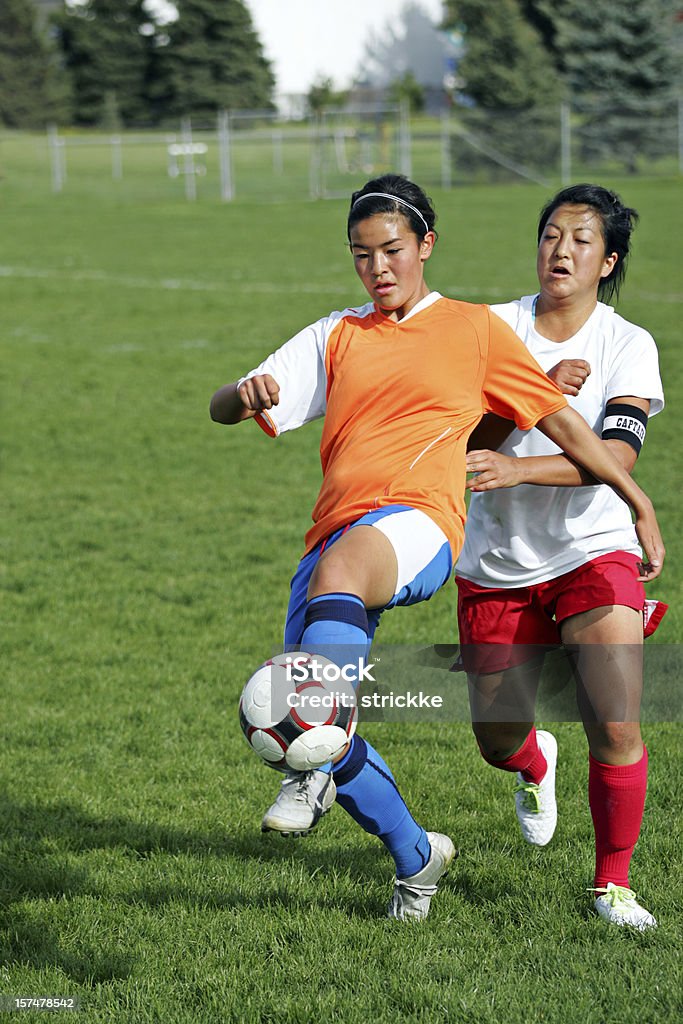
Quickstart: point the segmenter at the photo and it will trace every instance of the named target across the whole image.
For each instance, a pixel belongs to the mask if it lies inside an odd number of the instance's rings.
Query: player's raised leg
[[[298,838],[309,834],[333,805],[336,797],[336,788],[331,772],[332,765],[328,764],[319,769],[307,772],[288,772],[273,802],[262,817],[261,829],[265,832],[274,831],[285,837]],[[286,649],[297,649],[301,646],[307,622],[308,606],[308,590],[312,574],[325,550],[342,535],[341,529],[331,536],[325,544],[319,544],[302,559],[291,582],[291,592],[285,629],[284,641]],[[340,636],[345,640],[345,645],[357,646],[364,656],[367,645],[367,631],[362,622],[360,628],[353,628],[353,622],[339,627],[333,627],[336,637],[335,647],[339,650]],[[367,615],[363,607],[364,621],[367,626]]]
[[[336,537],[311,570],[300,642],[303,649],[322,653],[348,670],[365,658],[379,616],[377,610],[390,604],[396,595],[400,571],[393,543],[384,532],[369,525],[358,524],[340,537]],[[425,918],[437,884],[455,854],[450,838],[433,833],[433,841],[411,815],[388,767],[371,745],[356,734],[348,751],[334,767],[333,775],[338,802],[361,827],[381,840],[393,857],[396,869],[395,893],[390,908],[390,916],[401,918]],[[450,553],[441,573],[447,576],[450,570]],[[292,633],[297,614],[293,612],[290,620]],[[368,615],[367,607],[376,610]]]

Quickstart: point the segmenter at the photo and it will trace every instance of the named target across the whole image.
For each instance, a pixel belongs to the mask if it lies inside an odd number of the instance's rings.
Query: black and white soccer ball
[[[240,723],[247,742],[266,764],[281,771],[306,771],[318,768],[341,755],[351,740],[357,724],[357,708],[353,686],[341,677],[337,665],[322,656],[304,652],[277,655],[260,665],[246,683],[239,702]]]

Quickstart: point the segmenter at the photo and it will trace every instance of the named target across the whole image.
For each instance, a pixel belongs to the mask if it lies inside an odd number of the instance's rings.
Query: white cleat
[[[335,801],[336,793],[335,783],[330,773],[318,770],[313,770],[308,772],[298,773],[288,773],[274,802],[263,817],[261,828],[262,832],[275,831],[285,836],[300,837],[309,834],[323,815],[329,811]]]
[[[388,917],[399,920],[422,920],[426,918],[429,911],[431,900],[437,891],[439,882],[447,872],[449,866],[457,854],[451,839],[446,835],[428,832],[427,836],[429,840],[431,849],[430,858],[426,866],[414,875],[404,879],[395,879],[394,890],[388,909]]]
[[[641,931],[645,931],[657,927],[657,921],[650,913],[637,902],[635,893],[627,887],[619,886],[609,882],[605,888],[597,888],[590,891],[602,894],[595,899],[595,908],[600,917],[612,924],[622,927],[629,926]]]
[[[516,813],[524,839],[529,843],[541,847],[547,845],[553,837],[557,822],[557,807],[555,793],[555,780],[558,751],[556,738],[548,731],[540,730],[536,733],[538,745],[547,762],[547,771],[540,784],[534,784],[524,780],[521,773],[517,773],[517,783],[515,790]]]

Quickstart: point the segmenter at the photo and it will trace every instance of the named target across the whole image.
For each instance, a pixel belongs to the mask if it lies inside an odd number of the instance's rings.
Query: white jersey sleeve
[[[632,396],[650,400],[649,417],[654,416],[664,408],[664,398],[659,369],[658,351],[654,340],[650,334],[642,328],[625,320],[613,311],[610,307],[606,307],[606,320],[614,319],[614,345],[605,387],[605,403],[622,396]]]
[[[327,376],[325,362],[327,342],[332,331],[345,313],[334,312],[305,328],[289,340],[238,381],[238,385],[255,375],[270,374],[280,387],[279,404],[256,417],[260,425],[270,434],[276,436],[299,427],[326,414]]]

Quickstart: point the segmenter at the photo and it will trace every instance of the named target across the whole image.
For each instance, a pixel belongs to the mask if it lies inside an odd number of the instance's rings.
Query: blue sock
[[[357,663],[358,658],[365,660],[369,645],[367,614],[363,601],[355,595],[346,593],[333,593],[312,598],[307,604],[304,623],[304,629],[301,639],[301,648],[328,658],[342,667],[347,661]],[[321,765],[320,771],[331,772],[332,764]]]
[[[397,877],[404,878],[415,874],[425,866],[430,856],[430,846],[425,832],[412,817],[385,762],[369,744],[356,734],[344,758],[333,767],[338,802],[363,829],[379,837],[394,858]],[[301,647],[320,654],[341,665],[367,658],[369,633],[366,609],[361,598],[344,592],[314,597],[307,605]]]
[[[362,600],[355,595],[346,593],[333,593],[316,597],[307,602],[301,645],[302,649],[322,655],[341,667],[347,666],[352,685],[356,688],[358,681],[352,670],[366,660],[369,643],[369,630],[367,612]]]
[[[307,603],[301,644],[302,648],[323,654],[316,649],[321,646],[332,645],[355,646],[360,654],[364,658],[368,641],[368,628],[367,613],[362,600],[355,595],[346,593],[335,593],[317,596]],[[338,661],[332,655],[331,660]]]
[[[417,873],[427,864],[430,854],[430,846],[425,830],[415,822],[399,792],[391,772],[379,754],[364,740],[356,734],[349,750],[341,761],[334,766],[333,775],[337,790],[337,801],[365,831],[378,836],[390,852],[396,864],[397,878],[407,878]]]

